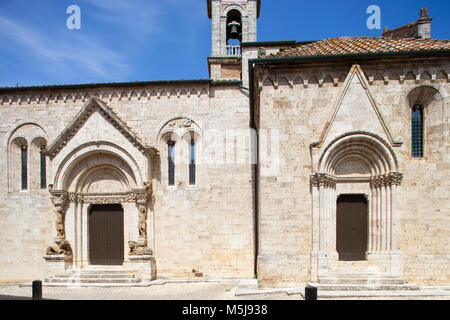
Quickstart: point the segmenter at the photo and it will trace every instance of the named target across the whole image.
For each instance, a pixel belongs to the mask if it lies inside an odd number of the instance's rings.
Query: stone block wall
[[[222,133],[228,130],[248,130],[249,118],[248,98],[239,90],[238,85],[211,85],[200,82],[183,85],[151,85],[139,87],[108,87],[85,89],[25,90],[8,94],[2,94],[0,136],[3,151],[0,156],[1,173],[0,177],[1,189],[0,226],[3,230],[0,236],[0,280],[29,280],[43,276],[45,248],[53,242],[55,232],[53,207],[48,190],[8,191],[8,140],[17,128],[26,123],[36,123],[43,129],[50,144],[74,118],[90,97],[98,97],[109,107],[148,145],[159,147],[158,134],[162,127],[173,118],[188,118],[201,126],[206,137],[210,128]],[[224,278],[248,278],[253,276],[254,244],[251,164],[230,162],[217,165],[197,166],[197,185],[191,188],[184,186],[173,189],[167,188],[167,181],[162,181],[161,174],[156,168],[143,175],[151,177],[155,190],[155,203],[149,208],[147,225],[150,245],[154,251],[158,276],[165,278],[180,277],[194,277],[200,273],[205,277]],[[124,214],[135,214],[135,218],[127,215],[125,225],[134,230],[126,230],[126,239],[136,240],[138,211],[132,208]],[[74,239],[75,221],[73,209],[68,208],[66,225],[68,239]],[[120,141],[112,126],[106,126],[96,139]],[[75,135],[61,152],[67,155],[75,146],[70,142],[85,143],[87,137]],[[48,157],[48,185],[57,170]],[[160,154],[160,161],[167,161],[166,154]],[[80,128],[80,134],[92,134]],[[120,146],[132,150],[125,143]],[[222,143],[211,139],[211,143]]]
[[[371,92],[394,139],[403,141],[402,145],[394,148],[399,165],[398,171],[403,173],[403,182],[399,189],[395,212],[399,219],[399,232],[396,236],[402,253],[403,278],[419,284],[439,284],[448,283],[449,272],[448,263],[449,244],[448,239],[449,230],[448,211],[450,204],[448,189],[449,166],[447,153],[449,137],[448,92],[450,88],[447,75],[449,68],[448,62],[438,61],[426,63],[419,61],[401,64],[361,64]],[[309,255],[312,250],[312,231],[314,227],[312,220],[310,177],[312,173],[310,144],[318,142],[325,126],[332,113],[351,65],[334,65],[329,69],[318,66],[315,70],[309,67],[284,69],[280,67],[272,70],[261,68],[254,71],[261,90],[257,97],[257,113],[259,117],[259,137],[270,131],[276,132],[279,136],[279,149],[280,161],[279,170],[272,174],[264,175],[264,164],[261,169],[260,190],[260,231],[258,271],[261,286],[284,286],[294,283],[298,285],[310,280],[311,266]],[[425,155],[423,159],[411,159],[411,108],[407,95],[414,89],[422,86],[435,88],[439,95],[425,110]],[[353,125],[337,130],[341,132],[356,130],[371,131],[373,119],[366,113],[358,112],[359,105],[354,105],[355,114],[347,121]],[[296,263],[289,263],[294,255],[301,262],[301,267]],[[263,144],[260,148],[260,155],[265,152]],[[428,258],[429,269],[423,267]],[[366,97],[353,97],[358,101]]]

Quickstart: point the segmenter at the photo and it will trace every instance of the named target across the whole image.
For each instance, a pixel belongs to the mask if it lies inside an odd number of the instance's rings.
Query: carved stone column
[[[334,225],[334,214],[333,210],[334,206],[330,201],[335,201],[336,180],[334,177],[324,173],[317,173],[311,177],[311,182],[312,188],[318,189],[319,207],[319,212],[318,221],[319,227],[313,229],[318,231],[318,238],[314,236],[318,242],[317,263],[317,276],[322,276],[320,275],[329,271],[329,270],[337,260],[338,255],[337,255],[334,238],[331,231]]]
[[[148,243],[147,238],[148,238],[147,225],[147,204],[150,193],[148,191],[148,185],[146,188],[140,189],[136,189],[132,190],[135,201],[138,208],[138,232],[139,236],[137,241],[130,241],[129,246],[130,250],[129,255],[152,255],[152,250],[148,247]]]
[[[138,209],[138,232],[139,236],[137,241],[129,241],[129,262],[127,263],[127,267],[138,272],[143,282],[148,282],[154,280],[156,277],[156,267],[155,260],[152,249],[148,247],[147,216],[147,206],[148,200],[151,195],[151,189],[149,184],[146,184],[145,188],[132,190],[133,196],[136,202]]]
[[[50,191],[52,197],[51,199],[53,204],[55,208],[56,221],[55,222],[56,230],[55,245],[49,246],[47,249],[47,255],[65,255],[69,256],[72,255],[72,250],[69,243],[66,239],[65,230],[65,207],[68,201],[68,193],[64,191]]]
[[[46,276],[49,276],[59,274],[63,274],[71,267],[72,261],[72,249],[69,242],[66,240],[65,229],[65,207],[68,201],[69,195],[66,191],[54,191],[50,190],[51,198],[53,204],[55,208],[56,219],[55,223],[56,229],[56,236],[54,240],[54,244],[47,247],[45,257],[44,255],[45,263],[45,270]]]

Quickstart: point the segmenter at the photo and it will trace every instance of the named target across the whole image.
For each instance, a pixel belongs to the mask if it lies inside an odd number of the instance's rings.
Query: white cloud
[[[17,56],[32,55],[40,61],[46,72],[79,72],[81,67],[100,78],[108,79],[127,74],[129,69],[122,56],[117,52],[107,48],[97,41],[82,34],[78,34],[77,37],[64,37],[36,31],[35,27],[12,21],[4,17],[0,16],[0,35],[3,40],[0,44],[3,48],[15,53]]]

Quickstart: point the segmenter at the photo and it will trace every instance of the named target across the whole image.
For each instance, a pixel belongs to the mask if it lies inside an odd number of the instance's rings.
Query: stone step
[[[79,270],[76,270],[71,272],[71,274],[79,273],[80,274],[130,274],[130,272],[126,270],[120,269],[115,270],[113,269],[83,269]]]
[[[140,280],[136,278],[91,278],[87,279],[81,278],[70,278],[52,277],[54,278],[46,279],[45,282],[48,283],[103,283],[107,284],[114,283],[138,283]]]
[[[370,279],[375,278],[393,278],[389,276],[389,275],[381,273],[371,273],[351,272],[329,272],[319,278],[366,278]]]
[[[71,274],[59,275],[58,278],[80,278],[84,279],[99,278],[134,278],[136,277],[132,274],[127,273],[121,274],[102,274],[82,273],[75,273]]]
[[[400,290],[396,291],[319,291],[317,296],[321,299],[331,298],[332,299],[345,299],[366,298],[370,299],[379,298],[383,299],[394,298],[398,298],[421,299],[433,297],[450,297],[450,294],[442,291],[433,291],[411,290],[405,290],[401,291]]]
[[[367,284],[371,285],[376,284],[382,285],[393,284],[405,284],[405,281],[403,279],[395,278],[379,278],[381,277],[373,278],[359,278],[353,277],[347,278],[337,277],[335,278],[321,278],[319,279],[319,283],[320,285],[325,284]]]
[[[318,288],[318,292],[325,291],[391,291],[418,290],[420,289],[416,286],[401,284],[386,284],[388,285],[378,284],[371,285],[367,284],[316,284],[317,288]]]
[[[68,288],[72,287],[76,288],[83,287],[144,287],[148,286],[148,283],[144,283],[140,282],[136,283],[78,283],[56,282],[45,282],[44,281],[43,286],[50,287],[64,287]]]

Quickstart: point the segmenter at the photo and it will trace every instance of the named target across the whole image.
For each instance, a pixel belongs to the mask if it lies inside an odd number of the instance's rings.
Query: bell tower
[[[207,0],[208,15],[212,22],[212,51],[208,61],[210,78],[215,80],[236,79],[242,79],[242,55],[241,42],[257,42],[257,20],[259,16],[261,4],[261,0]]]

